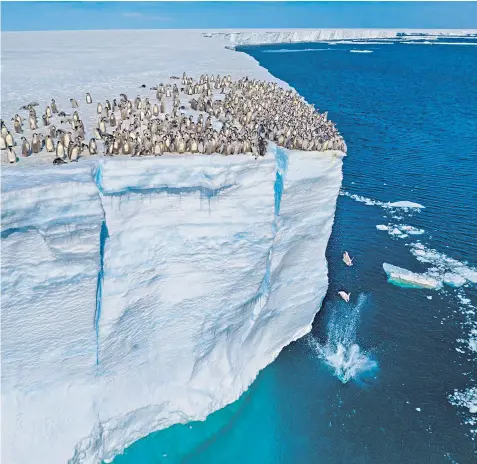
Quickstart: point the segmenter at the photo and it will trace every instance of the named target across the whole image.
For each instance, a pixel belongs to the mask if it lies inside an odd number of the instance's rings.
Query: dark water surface
[[[348,155],[344,164],[343,195],[339,197],[333,231],[328,250],[330,287],[322,309],[315,319],[312,334],[284,349],[276,361],[262,372],[247,393],[236,403],[211,415],[205,422],[174,426],[138,441],[115,459],[114,463],[301,464],[447,463],[476,464],[477,456],[477,416],[448,397],[457,389],[471,398],[471,388],[477,385],[477,352],[472,350],[472,338],[477,336],[477,286],[469,282],[459,289],[446,286],[440,291],[397,287],[387,282],[381,265],[386,262],[420,273],[431,267],[435,275],[457,272],[471,273],[477,266],[477,45],[444,44],[463,40],[442,40],[443,44],[300,44],[242,48],[273,74],[297,89],[299,93],[321,110],[327,109],[348,143]],[[375,225],[411,225],[425,232],[419,235],[397,236],[377,229]],[[414,201],[426,207],[419,211],[386,208],[383,202]],[[352,304],[344,305],[335,294],[343,287],[352,292]],[[356,265],[346,269],[341,260],[342,251],[349,250]],[[421,254],[427,262],[417,261],[416,252]],[[356,53],[351,50],[368,50],[373,53]]]

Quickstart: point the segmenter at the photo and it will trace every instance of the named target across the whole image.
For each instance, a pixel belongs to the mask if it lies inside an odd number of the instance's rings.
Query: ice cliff
[[[256,45],[263,44],[313,42],[358,39],[382,39],[422,37],[431,38],[435,38],[441,36],[458,36],[475,35],[477,30],[424,30],[402,29],[310,29],[286,30],[280,29],[278,30],[244,30],[209,33],[204,34],[209,37],[220,37],[227,40],[236,46],[245,45]]]
[[[132,442],[155,430],[201,418],[237,399],[264,367],[274,360],[284,346],[307,333],[328,287],[325,252],[333,221],[336,201],[341,182],[341,159],[328,153],[290,152],[271,145],[268,155],[259,162],[248,156],[172,156],[159,159],[95,159],[59,168],[50,166],[3,169],[2,180],[2,462],[35,463],[89,463],[110,460]]]

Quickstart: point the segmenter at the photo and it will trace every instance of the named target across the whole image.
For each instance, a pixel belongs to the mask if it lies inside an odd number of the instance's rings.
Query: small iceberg
[[[396,202],[390,202],[385,206],[392,208],[404,208],[421,209],[426,208],[422,205],[418,203],[407,201],[398,201]]]
[[[413,288],[439,289],[442,288],[442,282],[425,274],[414,273],[408,270],[387,263],[383,263],[383,268],[387,275],[389,282],[397,286]]]

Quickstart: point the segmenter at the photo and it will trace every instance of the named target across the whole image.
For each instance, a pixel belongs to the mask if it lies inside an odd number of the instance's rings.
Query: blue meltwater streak
[[[97,283],[96,298],[96,308],[94,322],[95,329],[96,335],[96,364],[99,365],[99,322],[101,313],[102,295],[103,286],[104,278],[104,257],[106,242],[109,237],[108,229],[105,220],[101,224],[100,239],[100,269],[98,273]]]

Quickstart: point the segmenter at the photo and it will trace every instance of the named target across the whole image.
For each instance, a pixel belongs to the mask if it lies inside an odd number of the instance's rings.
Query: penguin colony
[[[76,161],[82,156],[97,155],[161,156],[166,153],[217,154],[230,155],[251,153],[255,158],[265,155],[268,141],[272,141],[285,148],[307,151],[339,150],[346,153],[347,149],[345,142],[332,122],[327,119],[327,113],[320,113],[302,99],[295,90],[284,90],[274,83],[245,78],[233,81],[230,76],[215,76],[201,75],[199,79],[190,78],[184,72],[180,87],[175,83],[160,84],[151,88],[155,93],[155,97],[129,99],[123,92],[118,99],[97,103],[98,124],[93,129],[93,137],[86,143],[84,124],[78,111],[79,105],[76,99],[70,98],[72,115],[59,110],[54,98],[39,119],[35,108],[39,104],[34,102],[19,108],[28,111],[28,117],[23,118],[17,114],[12,119],[14,133],[21,136],[21,143],[16,141],[2,119],[0,146],[6,153],[6,161],[14,164],[17,160],[17,151],[25,158],[44,151],[52,153],[53,165]],[[30,142],[22,133],[26,123],[32,134]],[[93,99],[88,92],[85,98],[86,105],[93,105]],[[46,134],[38,133],[41,124]],[[188,100],[188,107],[182,105],[181,101]],[[52,121],[63,127],[56,128]],[[177,81],[177,77],[170,78]]]

